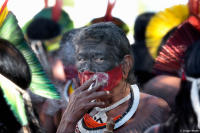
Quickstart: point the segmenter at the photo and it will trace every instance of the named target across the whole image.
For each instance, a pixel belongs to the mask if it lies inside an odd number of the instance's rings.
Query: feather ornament
[[[180,74],[183,63],[183,59],[185,52],[189,46],[195,42],[195,41],[199,40],[200,36],[200,30],[198,30],[198,26],[196,22],[200,22],[199,21],[196,17],[192,16],[191,17],[187,19],[184,23],[179,26],[172,36],[171,36],[163,47],[156,59],[154,66],[154,70],[157,72],[164,72],[176,75],[178,75]]]
[[[112,22],[122,29],[123,29],[124,32],[127,33],[129,32],[129,28],[128,27],[123,21],[118,18],[112,16],[112,11],[115,5],[116,1],[117,0],[113,0],[113,2],[110,1],[112,0],[108,0],[107,10],[105,15],[104,16],[99,18],[95,18],[92,20],[91,21],[89,24],[89,25],[92,24],[102,22],[106,22],[110,21]]]
[[[170,8],[167,8],[163,11],[161,11],[155,14],[151,19],[146,29],[145,37],[146,43],[147,48],[148,48],[151,55],[154,59],[155,59],[157,55],[157,51],[159,47],[163,37],[172,29],[180,24],[189,17],[189,13],[187,5],[176,5]]]
[[[52,10],[52,19],[57,22],[59,21],[61,14],[62,8],[62,4],[63,4],[62,0],[56,0],[56,2]]]
[[[189,0],[188,5],[190,14],[199,18],[200,18],[200,0]]]
[[[9,105],[11,109],[14,114],[14,115],[22,126],[24,126],[28,124],[28,122],[26,114],[25,107],[24,103],[23,98],[20,93],[20,92],[24,92],[25,91],[11,81],[2,75],[0,73],[0,88],[2,89],[4,96],[4,97],[6,101]]]
[[[48,78],[46,74],[43,70],[43,69],[36,56],[28,45],[25,41],[23,34],[19,26],[16,18],[13,14],[12,12],[8,12],[4,20],[2,20],[3,22],[0,28],[0,37],[4,39],[8,40],[22,53],[26,60],[30,68],[32,77],[30,87],[31,91],[36,94],[47,98],[57,99],[61,98],[60,97],[54,86]],[[5,15],[4,14],[0,14],[0,16],[1,18],[1,15]],[[3,8],[6,9],[8,8]],[[2,13],[4,12],[3,10]]]

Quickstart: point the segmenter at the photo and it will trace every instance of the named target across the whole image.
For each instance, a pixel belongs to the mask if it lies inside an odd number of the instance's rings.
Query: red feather
[[[200,0],[189,0],[188,5],[190,14],[195,16],[199,18],[200,18],[200,13],[199,15],[200,11]]]
[[[191,44],[200,39],[200,22],[196,17],[192,16],[191,17],[181,24],[174,33],[168,40],[164,46],[163,45],[162,49],[156,59],[154,66],[154,71],[157,72],[163,72],[177,75],[180,71],[183,64],[183,58],[186,50]]]
[[[127,25],[120,19],[112,16],[112,11],[115,5],[116,1],[117,0],[114,0],[112,3],[111,0],[108,0],[107,10],[105,15],[103,17],[95,18],[90,22],[92,24],[102,22],[111,22],[115,24],[119,27],[124,30],[125,33],[128,33],[129,30]]]
[[[8,1],[9,0],[5,0],[5,1],[1,8],[0,13],[1,14],[7,5]]]
[[[112,21],[112,11],[115,5],[116,1],[116,0],[113,1],[115,2],[110,2],[112,1],[108,0],[108,4],[106,13],[104,17],[106,21]]]
[[[56,0],[55,6],[53,7],[52,16],[53,20],[57,22],[58,21],[59,21],[61,14],[62,2],[63,4],[62,0]]]
[[[44,0],[45,6],[46,9],[48,6],[48,0]]]

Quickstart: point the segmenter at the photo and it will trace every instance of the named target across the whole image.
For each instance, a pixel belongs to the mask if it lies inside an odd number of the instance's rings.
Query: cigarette
[[[88,89],[89,92],[93,87],[93,83],[94,84],[93,82]]]

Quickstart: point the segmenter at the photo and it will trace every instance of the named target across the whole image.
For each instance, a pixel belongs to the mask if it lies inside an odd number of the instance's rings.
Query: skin
[[[146,130],[145,133],[159,133],[159,131],[160,125],[158,124],[156,125],[155,125]]]
[[[115,58],[116,58],[113,54],[108,52],[108,51],[112,51],[112,47],[105,44],[101,44],[97,45],[93,44],[86,44],[84,45],[80,45],[77,49],[76,60],[77,60],[76,64],[79,71],[82,72],[86,70],[89,70],[95,72],[104,72],[110,70],[118,64],[115,62]]]
[[[64,113],[60,124],[58,128],[57,133],[70,133],[74,132],[77,123],[83,116],[87,112],[91,109],[95,107],[106,107],[114,103],[128,95],[130,92],[130,84],[126,82],[129,72],[133,65],[133,61],[131,55],[125,55],[123,60],[121,61],[113,54],[109,51],[113,48],[105,44],[85,44],[76,47],[76,65],[78,70],[82,72],[87,70],[95,72],[103,72],[107,71],[120,64],[122,65],[122,69],[123,77],[119,84],[110,91],[109,93],[104,91],[98,91],[98,87],[94,88],[89,91],[87,90],[90,85],[93,81],[91,79],[81,86],[77,88],[70,98],[68,106]],[[140,93],[140,103],[135,115],[122,127],[115,132],[138,132],[142,131],[149,126],[167,119],[168,113],[170,109],[165,101],[155,97],[148,95],[149,94]],[[120,115],[124,113],[128,107],[129,100],[116,108],[107,112],[108,119],[114,118],[115,116]],[[93,100],[98,100],[95,102],[90,102]],[[162,114],[165,113],[165,115]]]
[[[175,98],[179,90],[180,86],[181,79],[177,77],[173,76],[163,75],[159,75],[147,82],[143,87],[143,92],[162,98],[168,103],[171,108],[175,105]]]

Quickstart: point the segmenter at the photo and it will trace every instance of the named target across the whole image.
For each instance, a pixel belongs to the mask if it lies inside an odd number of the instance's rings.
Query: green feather
[[[73,29],[74,26],[72,21],[69,16],[65,11],[61,10],[61,14],[60,18],[58,22],[61,27],[62,33],[64,33],[72,29]],[[53,8],[51,7],[49,8],[45,8],[39,12],[36,16],[33,17],[35,18],[43,17],[45,18],[52,19],[52,10]]]
[[[9,105],[14,115],[20,124],[23,126],[28,124],[28,121],[26,115],[24,103],[22,96],[20,94],[16,89],[17,86],[12,82],[4,77],[0,75],[0,88],[1,88],[4,95],[4,97],[6,101]]]
[[[62,34],[63,33],[64,33],[74,28],[74,26],[73,22],[68,14],[63,10],[62,9],[60,18],[58,22],[58,23],[61,27]],[[52,7],[48,8],[45,8],[39,12],[39,13],[35,15],[33,19],[38,18],[42,18],[40,17],[45,18],[52,19]],[[26,32],[27,28],[32,21],[32,19],[26,23],[23,27],[23,29],[22,27],[24,33],[26,34]]]
[[[57,99],[61,98],[60,97],[54,86],[47,77],[46,73],[44,72],[42,67],[37,58],[29,46],[25,41],[23,34],[18,24],[18,22],[15,16],[10,12],[9,12],[0,29],[0,37],[10,41],[24,56],[30,68],[32,76],[32,78],[30,86],[31,91],[36,94],[47,98]]]

